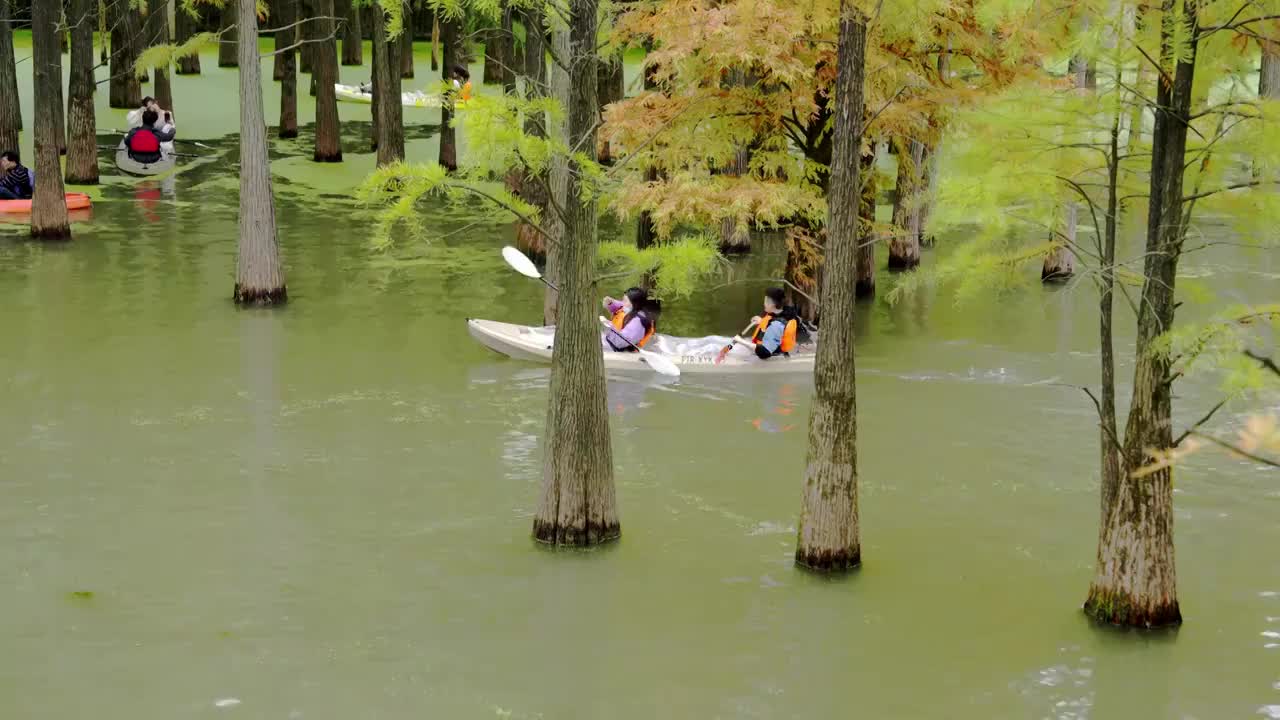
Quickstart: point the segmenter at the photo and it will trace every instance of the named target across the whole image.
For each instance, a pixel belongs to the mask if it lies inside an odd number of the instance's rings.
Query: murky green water
[[[464,317],[536,321],[540,287],[505,270],[496,254],[509,229],[483,222],[430,249],[405,249],[395,261],[368,252],[366,223],[345,196],[373,161],[364,151],[367,126],[349,125],[344,165],[311,164],[308,140],[276,146],[280,217],[292,304],[278,312],[236,311],[230,304],[236,235],[233,75],[207,59],[204,78],[175,80],[181,130],[220,149],[163,186],[112,178],[69,246],[28,244],[21,226],[0,226],[0,529],[0,718],[825,718],[1245,718],[1280,714],[1280,483],[1274,473],[1209,454],[1179,475],[1177,532],[1184,628],[1173,635],[1122,634],[1091,628],[1077,610],[1090,576],[1097,516],[1096,431],[1088,399],[1067,385],[1096,382],[1093,293],[1042,292],[960,308],[929,298],[862,311],[859,380],[864,569],[844,580],[818,580],[791,567],[810,391],[808,381],[611,378],[612,423],[624,541],[592,553],[548,552],[530,543],[548,370],[496,357],[467,338]],[[1275,257],[1233,250],[1189,256],[1188,273],[1249,300],[1273,298],[1280,270]],[[683,334],[728,333],[754,308],[757,289],[733,286],[667,309],[667,329]],[[1193,420],[1216,396],[1211,385],[1182,385],[1178,413]],[[769,254],[738,263],[739,278],[767,276],[781,259]],[[434,158],[430,126],[411,130],[410,157]],[[440,229],[459,229],[476,218],[439,210],[431,216]],[[367,108],[343,105],[343,118],[365,120]]]

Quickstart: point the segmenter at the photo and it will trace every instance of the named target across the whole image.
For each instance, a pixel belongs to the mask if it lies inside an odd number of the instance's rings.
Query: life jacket
[[[797,336],[799,332],[799,323],[797,318],[784,312],[777,315],[764,314],[761,319],[751,339],[753,344],[758,344],[762,342],[765,334],[771,324],[775,321],[785,323],[782,338],[776,354],[789,354],[797,346]]]
[[[153,130],[143,127],[132,132],[127,144],[127,153],[130,158],[141,163],[156,163],[162,159],[161,146],[160,140]]]
[[[612,325],[616,330],[620,331],[624,328],[627,313],[624,308],[620,308],[613,314],[612,321]],[[650,320],[647,324],[648,328],[646,333],[639,342],[635,343],[637,347],[643,347],[655,333],[655,324]],[[648,321],[648,317],[642,312],[637,315]]]
[[[471,99],[472,93],[472,85],[469,80],[461,87],[460,99],[463,101],[467,101]]]

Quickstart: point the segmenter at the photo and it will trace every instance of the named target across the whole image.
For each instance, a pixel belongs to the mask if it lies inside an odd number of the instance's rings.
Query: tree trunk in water
[[[1049,241],[1054,245],[1047,254],[1043,263],[1041,278],[1043,282],[1064,282],[1074,275],[1074,253],[1072,248],[1076,241],[1079,206],[1073,201],[1069,201],[1064,209],[1064,220],[1061,237],[1050,231]],[[1089,65],[1083,57],[1077,56],[1071,60],[1070,66],[1072,71],[1074,87],[1078,93],[1087,92],[1096,82],[1096,77],[1092,82],[1089,77]]]
[[[97,184],[99,180],[98,153],[96,145],[96,122],[93,99],[95,90],[93,37],[98,7],[97,0],[72,0],[69,17],[72,24],[68,114],[68,149],[66,165],[66,182],[74,184]],[[0,0],[1,5],[7,0]]]
[[[525,98],[531,100],[546,95],[545,49],[541,29],[541,15],[537,8],[522,10],[522,20],[526,27],[537,27],[538,31],[530,33],[530,40],[525,46]],[[522,199],[539,209],[543,226],[550,224],[547,209],[547,190],[548,176],[545,171],[537,175],[530,175],[522,170],[515,182],[515,190]],[[539,259],[547,259],[548,245],[546,238],[530,224],[519,221],[516,230],[516,247],[530,256]],[[531,137],[546,137],[547,133],[545,114],[531,113],[524,118],[524,132]],[[544,317],[548,309],[555,307],[544,302]],[[548,324],[554,324],[554,312],[552,312]],[[554,291],[547,288],[548,295],[553,295]]]
[[[340,162],[342,158],[340,129],[335,89],[338,67],[336,40],[333,36],[334,27],[332,19],[320,19],[315,21],[321,41],[317,44],[313,60],[316,71],[313,76],[316,89],[316,132],[313,159],[318,162]],[[314,7],[319,17],[328,18],[333,17],[333,0],[314,0]]]
[[[15,53],[12,30],[10,22],[11,12],[7,0],[0,0],[0,97],[6,98],[4,102],[0,102],[0,146],[6,149],[19,148],[19,138],[22,127],[21,112],[18,90]]]
[[[382,92],[381,69],[385,63],[387,45],[386,34],[386,15],[380,5],[375,3],[364,8],[366,15],[366,25],[370,28],[371,40],[371,71],[370,75],[371,93],[371,126],[370,149],[377,152],[381,132],[379,126],[379,109]]]
[[[148,23],[153,31],[149,35],[151,39],[151,45],[169,45],[170,39],[168,17],[168,6],[169,0],[150,0],[150,8]],[[173,110],[173,99],[169,65],[153,67],[154,86],[153,95],[159,105],[168,110]]]
[[[1259,81],[1259,97],[1275,100],[1280,98],[1280,42],[1264,41],[1262,43],[1262,51]]]
[[[1173,528],[1173,488],[1171,467],[1149,467],[1154,461],[1149,452],[1166,453],[1172,449],[1172,364],[1167,354],[1154,351],[1157,341],[1174,322],[1176,273],[1185,231],[1183,212],[1183,174],[1199,31],[1196,0],[1183,0],[1183,18],[1192,30],[1190,52],[1178,54],[1171,83],[1158,83],[1152,149],[1144,279],[1139,311],[1133,389],[1122,449],[1123,468],[1110,507],[1104,508],[1094,577],[1084,608],[1086,613],[1100,622],[1137,627],[1158,627],[1181,624],[1177,594]],[[1174,57],[1174,25],[1165,23],[1162,32],[1162,57]],[[1166,16],[1173,14],[1175,0],[1164,0],[1163,11]]]
[[[440,34],[440,28],[438,14],[433,10],[431,10],[432,16],[431,47],[431,62],[430,69],[434,72],[440,70],[438,57]]]
[[[197,31],[198,18],[194,17],[184,9],[182,3],[178,1],[175,12],[175,21],[176,43],[181,44],[189,40]],[[191,56],[178,59],[176,71],[178,75],[189,75],[200,74],[201,70],[199,53]]]
[[[597,67],[597,92],[601,115],[607,106],[622,99],[624,94],[624,81],[622,55],[603,57]],[[606,165],[612,165],[613,161],[611,145],[607,137],[602,137],[598,143],[598,154],[599,162]]]
[[[539,542],[583,547],[618,539],[620,527],[617,513],[606,392],[595,297],[594,278],[598,238],[596,200],[580,195],[581,170],[569,169],[563,234],[557,254],[561,300],[553,358],[544,448],[544,468],[541,497],[533,525],[533,535]],[[594,154],[599,108],[596,95],[597,0],[570,0],[570,99],[566,114],[569,145]]]
[[[504,93],[513,94],[516,90],[516,78],[518,67],[523,64],[522,59],[517,50],[514,31],[513,10],[509,4],[503,8],[502,23],[502,37],[504,64],[502,70],[502,82]]]
[[[297,48],[277,55],[281,72],[280,118],[278,132],[278,138],[296,138],[298,134],[297,91]],[[298,20],[298,0],[277,0],[278,26],[287,26]],[[288,31],[276,32],[276,44],[283,48],[293,45],[299,36],[295,28]]]
[[[237,40],[239,33],[236,25],[237,7],[240,2],[252,3],[256,4],[256,0],[227,0],[226,5],[222,8],[220,30],[222,31],[219,44],[219,52],[218,63],[219,67],[237,67],[238,44]]]
[[[32,202],[30,233],[33,238],[56,240],[70,239],[71,234],[59,156],[56,118],[63,113],[58,104],[61,94],[54,89],[61,86],[61,63],[58,35],[58,26],[61,16],[61,7],[52,2],[35,2],[32,7],[32,32],[33,42],[32,63],[34,95],[35,170],[37,179]]]
[[[400,78],[405,79],[411,79],[415,78],[414,57],[413,9],[412,5],[406,2],[404,6],[404,30],[400,37],[400,49],[399,56]]]
[[[241,305],[275,305],[284,303],[287,298],[286,284],[279,252],[273,190],[271,179],[257,44],[258,33],[255,2],[245,0],[239,3],[237,16],[242,42],[238,43],[240,102],[240,172],[239,243],[234,301]]]
[[[859,299],[869,299],[875,296],[875,253],[877,242],[876,232],[874,228],[878,196],[875,149],[872,153],[860,159],[860,174],[861,191],[858,201],[858,244],[855,262],[855,297]]]
[[[727,254],[748,253],[751,248],[750,225],[746,223],[739,223],[736,218],[723,218],[721,223],[719,247],[721,252]],[[749,171],[751,156],[751,147],[746,144],[736,145],[734,159],[719,170],[722,175],[740,177]],[[736,65],[728,71],[725,84],[730,93],[735,88],[744,87],[757,81],[741,67]]]
[[[380,8],[375,7],[373,15],[375,36],[374,41],[378,46],[375,52],[375,112],[377,116],[375,122],[378,132],[376,140],[378,167],[405,159],[405,142],[401,96],[402,86],[399,68],[402,45],[398,38],[390,41],[386,38],[385,17]],[[410,33],[411,29],[405,28],[404,33]]]
[[[285,52],[280,52],[285,48],[296,42],[296,29],[282,29],[293,21],[284,21],[288,11],[283,7],[288,0],[272,0],[270,24],[277,29],[272,33],[274,50],[277,54],[273,56],[273,81],[283,82],[285,73]]]
[[[342,65],[347,66],[361,66],[363,62],[363,35],[360,10],[352,0],[343,0],[346,22],[343,33],[342,50]]]
[[[888,270],[910,270],[918,266],[920,261],[919,226],[919,193],[925,158],[923,143],[913,139],[899,138],[897,142],[899,147],[897,177],[892,221],[893,231],[889,246]]]
[[[446,82],[450,81],[451,68],[460,63],[461,53],[460,43],[461,28],[459,18],[446,17],[440,21],[442,46],[442,79]],[[441,108],[441,124],[438,158],[438,163],[451,172],[457,170],[456,132],[452,124],[453,110],[447,104]]]
[[[133,109],[140,106],[142,97],[140,83],[134,71],[136,57],[136,47],[135,40],[140,31],[135,22],[136,13],[123,6],[122,2],[114,2],[107,5],[111,10],[108,24],[112,29],[110,33],[110,57],[109,106],[113,108]]]
[[[866,31],[866,19],[845,0],[841,8],[835,100],[835,142],[829,196],[829,214],[821,290],[822,324],[814,370],[815,392],[810,416],[804,487],[795,560],[798,565],[822,572],[841,571],[860,565],[860,545],[858,521],[855,369],[855,296],[849,278],[855,275],[859,227],[859,172],[863,109],[863,83]]]
[[[650,212],[643,211],[638,214],[637,223],[636,243],[638,248],[643,249],[653,246],[657,239],[657,231]],[[642,68],[642,89],[646,91],[654,91],[659,88],[654,73],[654,68],[646,64]],[[660,177],[658,169],[654,167],[647,167],[645,171],[645,180],[650,183],[658,181]],[[652,40],[645,41],[644,48],[646,54],[652,51]]]
[[[316,22],[307,22],[297,26],[296,31],[299,39],[307,41],[299,47],[300,67],[300,73],[314,75],[314,60],[318,37]],[[304,19],[316,16],[316,0],[297,0],[297,13],[296,20],[300,21]],[[314,77],[308,79],[310,86],[310,95],[315,96],[315,88]]]
[[[504,46],[501,40],[501,28],[490,28],[484,32],[485,43],[484,41],[483,84],[498,84],[502,82],[503,72],[502,68],[505,62]]]

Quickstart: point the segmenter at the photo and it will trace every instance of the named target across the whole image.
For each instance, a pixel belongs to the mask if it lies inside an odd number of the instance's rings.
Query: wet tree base
[[[295,127],[294,129],[280,129],[277,134],[278,139],[293,139],[298,137],[298,131]]]
[[[920,263],[919,257],[912,258],[896,256],[890,253],[887,263],[887,269],[890,271],[907,271],[912,270],[918,267]]]
[[[32,226],[30,233],[32,239],[44,241],[63,241],[70,240],[72,236],[70,225],[58,226],[37,228]]]
[[[335,163],[342,162],[342,153],[339,151],[338,153],[331,155],[317,152],[313,154],[313,160],[316,162]]]
[[[64,182],[68,185],[95,186],[100,184],[100,178],[99,174],[78,176],[78,175],[69,174],[64,178]]]
[[[233,299],[238,306],[265,307],[285,304],[287,300],[287,289],[283,287],[268,290],[245,288],[236,283]]]
[[[1171,628],[1178,627],[1182,622],[1179,606],[1176,600],[1159,604],[1141,603],[1126,594],[1111,591],[1093,586],[1083,607],[1085,614],[1095,622],[1113,626],[1148,629]]]
[[[1068,268],[1043,268],[1041,279],[1043,283],[1064,283],[1071,279],[1073,275],[1073,271]]]
[[[615,541],[620,538],[620,526],[617,522],[610,525],[587,524],[571,527],[562,526],[535,518],[533,532],[533,537],[537,542],[551,545],[573,547],[587,547]]]
[[[875,285],[874,280],[858,280],[855,285],[855,297],[859,299],[868,299],[875,297]]]
[[[798,548],[795,555],[795,564],[800,567],[813,572],[822,573],[839,573],[849,571],[857,568],[861,565],[860,548],[844,549],[838,551]]]

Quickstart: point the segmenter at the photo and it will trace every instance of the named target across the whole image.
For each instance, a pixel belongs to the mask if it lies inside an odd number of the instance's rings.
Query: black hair
[[[623,322],[624,327],[638,314],[642,313],[641,320],[647,329],[652,327],[653,323],[653,319],[650,314],[652,309],[652,304],[649,299],[647,291],[638,287],[632,287],[625,292],[625,296],[630,300],[632,307],[631,312],[626,315]]]
[[[146,107],[155,102],[153,97],[149,96],[142,98],[141,107]]]
[[[785,293],[783,289],[779,287],[771,287],[765,291],[765,297],[772,301],[780,310],[784,307],[785,299]]]
[[[153,110],[145,110],[142,115],[142,122],[143,126],[149,128],[157,122],[159,116],[157,112]]]
[[[453,69],[453,73],[458,76],[459,76],[465,80],[469,80],[470,76],[468,71],[465,66],[461,65],[455,65]]]
[[[15,163],[20,163],[20,157],[18,152],[14,150],[7,150],[2,153],[0,153],[0,157]]]

